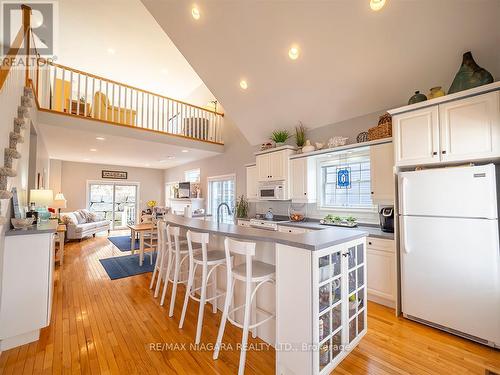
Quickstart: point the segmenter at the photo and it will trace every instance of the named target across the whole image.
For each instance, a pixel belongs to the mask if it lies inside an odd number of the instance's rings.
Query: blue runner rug
[[[151,272],[153,271],[156,258],[156,253],[153,254],[153,265],[150,264],[150,253],[145,253],[144,260],[142,267],[139,264],[139,254],[130,255],[108,258],[99,260],[106,271],[111,280],[123,278],[141,274]]]
[[[131,251],[131,240],[130,236],[118,236],[114,237],[108,237],[109,241],[113,243],[119,250],[123,252],[127,251]],[[139,241],[137,238],[135,241],[135,250],[139,249]]]

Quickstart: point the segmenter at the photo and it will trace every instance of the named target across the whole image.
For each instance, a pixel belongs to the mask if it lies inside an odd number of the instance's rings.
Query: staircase
[[[18,144],[24,143],[24,131],[28,128],[30,113],[30,109],[33,105],[33,93],[31,89],[25,86],[23,95],[20,99],[20,105],[18,106],[17,115],[13,120],[13,126],[11,132],[10,130],[8,147],[4,148],[4,160],[3,165],[0,170],[0,225],[4,225],[8,223],[8,217],[9,213],[8,206],[9,201],[12,197],[11,186],[10,180],[18,175],[15,166],[15,161],[21,159],[22,155],[17,149]]]

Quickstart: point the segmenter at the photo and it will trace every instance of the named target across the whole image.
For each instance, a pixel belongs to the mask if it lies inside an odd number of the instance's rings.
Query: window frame
[[[201,169],[199,168],[192,168],[194,169],[185,170],[184,173],[184,182],[199,183],[201,182]],[[191,172],[197,172],[198,176],[198,180],[196,181],[192,181],[187,177],[189,173],[193,173]]]
[[[357,156],[362,157],[367,157],[371,165],[371,162],[369,149],[365,150],[359,150],[351,152],[338,152],[330,154],[326,157],[319,159],[316,165],[317,177],[317,194],[318,198],[317,205],[317,210],[321,211],[350,212],[359,212],[374,213],[378,212],[377,205],[372,202],[371,206],[352,206],[348,205],[344,206],[338,205],[325,205],[325,193],[326,183],[324,183],[324,177],[323,168],[330,166],[333,167],[339,167],[343,165],[350,165],[349,159]],[[330,157],[336,157],[338,158],[332,161]],[[340,162],[340,161],[343,156],[345,160],[344,162]],[[371,166],[370,167],[370,185],[371,183]]]
[[[215,215],[216,213],[212,212],[213,207],[211,207],[211,201],[212,203],[211,194],[211,187],[210,189],[211,182],[233,180],[234,186],[234,194],[235,200],[234,204],[236,204],[237,196],[237,191],[236,186],[237,182],[237,178],[235,173],[230,173],[232,174],[229,174],[214,176],[207,177],[207,200],[206,204],[207,214]],[[232,209],[235,207],[229,207]],[[234,216],[234,212],[233,215],[231,216]]]

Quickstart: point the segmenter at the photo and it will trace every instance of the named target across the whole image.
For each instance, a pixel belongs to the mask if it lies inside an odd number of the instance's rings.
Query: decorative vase
[[[447,93],[450,94],[461,91],[487,84],[493,82],[493,76],[486,70],[477,65],[472,56],[472,53],[469,51],[463,54],[463,59],[462,64],[453,81]]]
[[[441,86],[437,86],[432,88],[431,88],[427,96],[428,99],[432,99],[446,95],[445,94],[445,93]]]
[[[420,93],[420,91],[415,91],[415,94],[409,99],[408,104],[413,104],[428,100],[427,99],[427,97],[423,94]]]
[[[312,145],[311,144],[310,140],[306,140],[306,142],[304,146],[302,148],[302,152],[305,153],[315,151],[315,147]]]

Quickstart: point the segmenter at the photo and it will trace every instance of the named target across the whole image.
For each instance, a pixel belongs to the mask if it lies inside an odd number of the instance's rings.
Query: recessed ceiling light
[[[244,90],[246,90],[248,88],[248,84],[246,80],[241,80],[240,83],[240,87]]]
[[[103,137],[96,137],[96,140],[103,141],[106,139]]]
[[[108,48],[107,51],[109,54],[114,55],[116,51],[112,48]]]
[[[186,149],[185,149],[181,151],[184,153],[186,153],[190,151]]]
[[[93,148],[92,147],[89,151],[93,152],[97,152],[97,149]]]
[[[162,69],[161,68],[161,73],[166,75],[167,73],[168,75],[168,69],[164,69],[166,68]]]
[[[299,57],[300,52],[298,46],[292,46],[289,50],[288,54],[290,59],[295,60]]]
[[[372,10],[377,11],[381,9],[382,9],[385,4],[386,0],[370,0],[370,6]]]
[[[195,20],[199,20],[200,16],[200,11],[198,7],[194,6],[193,5],[191,12],[192,16]]]

